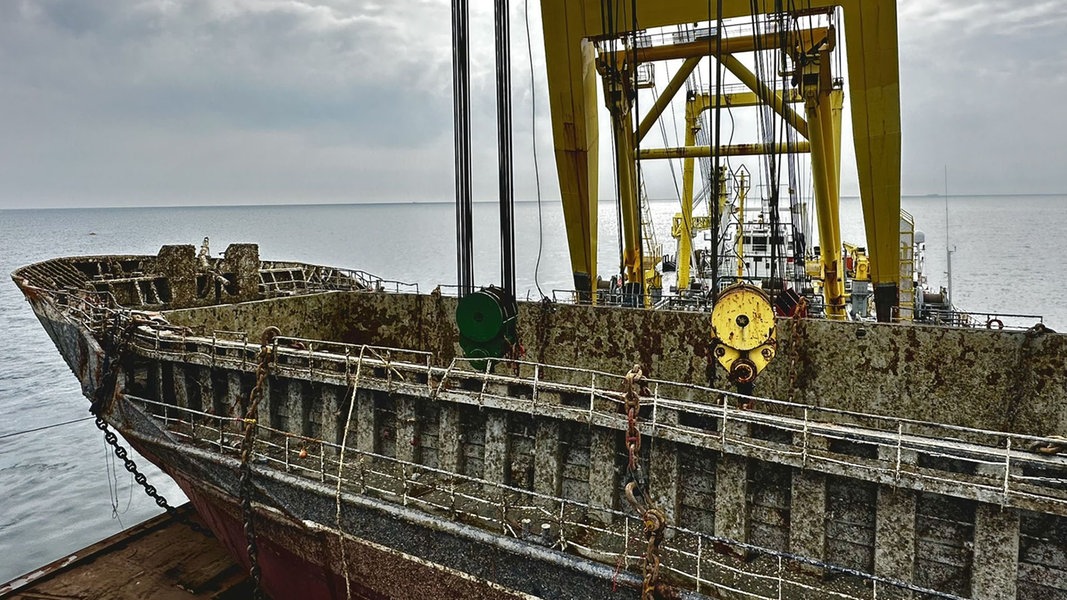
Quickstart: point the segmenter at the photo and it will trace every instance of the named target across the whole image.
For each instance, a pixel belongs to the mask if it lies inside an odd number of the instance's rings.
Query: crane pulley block
[[[775,356],[777,347],[774,310],[766,293],[758,287],[740,283],[723,290],[712,312],[713,353],[719,363],[726,370],[731,381],[738,384],[750,384]]]

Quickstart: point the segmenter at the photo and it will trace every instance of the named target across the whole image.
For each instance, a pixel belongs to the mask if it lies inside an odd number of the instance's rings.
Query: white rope
[[[355,379],[352,384],[352,391],[339,455],[335,496],[336,506],[335,517],[345,582],[346,599],[351,600],[351,588],[349,570],[347,562],[346,546],[343,536],[343,529],[341,519],[342,504],[341,499],[341,491],[343,479],[343,469],[348,437],[352,420],[353,409],[356,404],[365,346],[361,347],[357,365]]]

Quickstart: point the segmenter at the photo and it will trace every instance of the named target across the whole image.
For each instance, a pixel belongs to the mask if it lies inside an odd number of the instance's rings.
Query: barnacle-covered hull
[[[978,599],[1067,595],[1067,560],[1058,549],[1067,543],[1067,463],[1056,438],[1067,432],[1067,337],[1039,329],[1015,332],[796,320],[779,321],[778,356],[755,383],[756,399],[736,396],[709,360],[711,319],[706,313],[638,310],[553,303],[520,303],[518,333],[527,356],[476,370],[461,356],[453,317],[456,301],[355,272],[311,265],[260,261],[254,245],[229,248],[224,259],[198,260],[192,247],[165,247],[158,256],[58,259],[20,269],[13,276],[101,415],[143,454],[173,476],[236,559],[251,567],[244,526],[252,521],[263,590],[274,597],[638,597],[647,550],[641,521],[621,492],[629,479],[621,393],[629,367],[640,363],[648,374],[637,425],[643,441],[639,463],[651,498],[668,517],[658,581],[662,591],[680,597],[901,597],[917,593]],[[250,417],[257,437],[246,456],[243,433]],[[283,334],[261,345],[260,332],[276,326]],[[239,485],[244,468],[251,486]]]
[[[337,535],[336,494],[327,486],[311,486],[295,480],[284,481],[260,479],[260,492],[281,503],[282,510],[260,507],[256,515],[258,560],[262,575],[262,586],[273,598],[466,598],[597,597],[605,594],[604,581],[612,576],[611,568],[587,564],[538,544],[522,544],[486,533],[479,528],[428,519],[413,511],[359,497],[342,496],[344,535]],[[214,464],[192,475],[173,469],[168,470],[218,538],[245,568],[249,563],[239,491],[205,483],[202,473],[219,469]],[[624,575],[620,583],[633,589],[633,578]],[[236,465],[221,468],[232,473]]]

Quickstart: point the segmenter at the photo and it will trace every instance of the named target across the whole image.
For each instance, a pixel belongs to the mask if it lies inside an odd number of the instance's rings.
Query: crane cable
[[[608,66],[610,91],[612,98],[619,93],[619,81],[617,69],[618,36],[617,13],[617,4],[612,0],[601,0],[602,15],[606,20],[605,32],[608,37],[609,52],[612,59]],[[613,159],[612,164],[613,169],[616,201],[615,201],[619,264],[619,274],[625,274],[621,186],[621,174],[618,168],[618,161]],[[613,156],[618,156],[618,142],[616,138],[614,121],[617,107],[614,103],[608,106],[613,118],[611,139]],[[591,282],[593,286],[596,282]]]
[[[542,299],[546,298],[539,281],[539,270],[542,256],[544,240],[541,187],[539,172],[539,165],[537,149],[537,116],[536,93],[534,69],[529,21],[528,0],[524,0],[523,5],[524,24],[526,36],[530,73],[531,125],[531,141],[537,204],[538,226],[538,247],[534,272],[534,282],[538,292]]]
[[[719,244],[721,212],[719,205],[720,188],[723,182],[720,176],[721,150],[721,122],[723,65],[721,60],[722,54],[722,41],[723,21],[722,16],[723,0],[717,0],[716,9],[715,60],[715,90],[716,94],[715,111],[714,143],[713,196],[709,197],[709,202],[712,202],[712,226],[716,229],[713,238],[717,241],[712,247],[712,283],[711,298],[713,306],[717,299],[719,282],[720,242]],[[711,25],[711,0],[708,0],[709,26],[709,33]],[[709,47],[712,42],[709,36]],[[711,76],[709,72],[709,86]],[[711,66],[709,61],[709,70]]]
[[[456,187],[457,251],[458,285],[461,298],[473,291],[474,268],[473,261],[471,161],[470,105],[469,94],[469,33],[468,0],[452,0],[453,80],[455,168]]]
[[[514,299],[516,293],[515,270],[514,201],[512,146],[512,118],[511,95],[509,6],[508,0],[495,0],[496,82],[497,104],[499,193],[500,213],[501,265],[501,284],[505,291]]]
[[[642,197],[642,174],[640,152],[640,137],[636,135],[636,125],[639,121],[640,110],[639,97],[639,70],[637,56],[638,35],[637,0],[631,0],[631,55],[630,68],[632,84],[633,104],[626,126],[626,134],[633,137],[634,185],[633,193],[635,206],[637,237],[637,266],[638,286],[637,290],[640,306],[644,306],[646,297],[644,265],[644,221]]]

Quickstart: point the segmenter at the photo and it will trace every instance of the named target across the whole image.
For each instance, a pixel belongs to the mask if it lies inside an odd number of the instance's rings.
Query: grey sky
[[[0,207],[446,200],[452,196],[450,22],[448,0],[303,2],[295,0],[6,0],[0,3]],[[1067,97],[1067,4],[1058,1],[902,0],[899,12],[904,143],[904,193],[940,192],[944,165],[948,164],[953,193],[1053,193],[1067,191],[1062,179],[1065,162],[1058,137],[1067,127],[1062,98]],[[473,6],[476,194],[490,198],[495,188],[495,146],[490,1]],[[513,0],[516,182],[519,197],[532,195],[530,93],[520,0]],[[543,189],[556,198],[537,2],[531,8],[539,113],[538,130]],[[843,193],[855,193],[854,167],[845,167]]]

